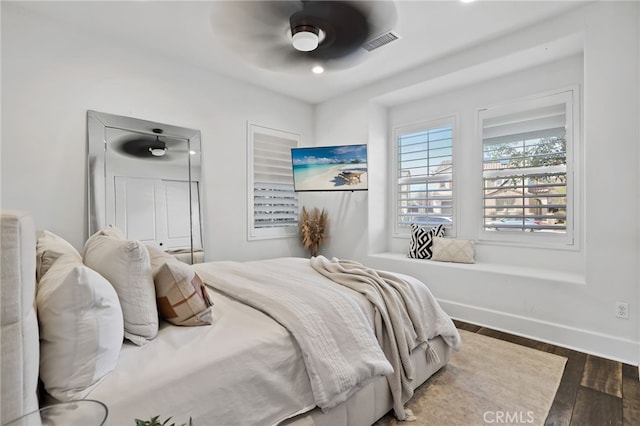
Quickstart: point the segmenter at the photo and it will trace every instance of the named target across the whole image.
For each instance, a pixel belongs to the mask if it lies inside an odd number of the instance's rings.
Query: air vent
[[[396,33],[392,31],[389,31],[372,39],[364,43],[362,47],[368,51],[372,51],[381,47],[387,44],[396,40],[400,39],[400,36]]]

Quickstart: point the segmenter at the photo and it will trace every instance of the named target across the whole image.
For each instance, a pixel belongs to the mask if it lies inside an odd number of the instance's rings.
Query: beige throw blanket
[[[454,349],[459,349],[460,337],[452,321],[441,308],[427,287],[419,281],[414,279],[410,281],[402,279],[396,274],[374,270],[354,261],[335,259],[330,260],[322,256],[311,258],[311,265],[315,270],[334,281],[364,295],[376,308],[375,332],[382,349],[395,370],[387,376],[393,398],[395,415],[400,420],[408,420],[411,415],[404,409],[404,405],[413,395],[412,381],[414,372],[410,359],[411,352],[417,345],[424,344],[428,345],[429,340],[439,335]],[[437,354],[430,347],[426,355],[434,357],[433,361],[437,361]]]
[[[332,408],[378,377],[391,374],[392,367],[379,345],[367,317],[355,298],[346,296],[340,288],[313,271],[307,259],[282,258],[248,262],[237,262],[225,261],[208,263],[198,269],[206,285],[216,289],[235,299],[267,314],[289,330],[301,349],[316,404],[324,410]]]

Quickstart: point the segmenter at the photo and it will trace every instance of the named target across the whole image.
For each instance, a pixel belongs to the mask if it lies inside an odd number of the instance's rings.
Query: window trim
[[[393,127],[392,134],[392,145],[393,159],[390,172],[392,189],[392,202],[390,203],[390,216],[392,224],[392,237],[397,238],[408,238],[411,233],[410,227],[400,227],[398,223],[398,164],[399,160],[398,143],[398,139],[401,135],[428,130],[439,127],[450,126],[452,130],[451,142],[452,156],[452,185],[453,183],[451,213],[453,222],[452,226],[446,228],[446,235],[452,237],[457,236],[457,204],[458,185],[456,169],[457,165],[457,161],[458,127],[458,114],[450,114],[419,121],[402,124]]]
[[[263,228],[256,228],[254,225],[255,216],[254,195],[255,174],[254,165],[254,142],[256,133],[295,141],[295,147],[300,146],[300,134],[288,131],[280,130],[267,127],[250,122],[247,122],[247,221],[247,237],[249,241],[257,240],[298,237],[298,226]],[[299,215],[299,200],[296,193],[296,215]],[[291,191],[295,193],[292,179],[291,184]]]
[[[484,229],[482,217],[484,216],[484,196],[480,195],[476,211],[478,215],[477,220],[478,225],[477,240],[482,243],[504,245],[523,245],[527,247],[540,247],[578,249],[580,245],[580,188],[581,182],[580,163],[581,147],[579,130],[581,125],[580,115],[581,107],[580,87],[575,85],[522,98],[503,103],[478,109],[477,116],[476,137],[480,147],[477,151],[479,156],[476,160],[479,194],[483,194],[483,119],[513,113],[525,111],[533,108],[561,103],[565,103],[566,125],[566,171],[567,225],[565,234],[561,234],[526,232],[500,233]]]

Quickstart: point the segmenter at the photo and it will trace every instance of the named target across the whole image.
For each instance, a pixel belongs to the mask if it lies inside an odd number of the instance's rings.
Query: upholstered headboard
[[[36,262],[36,234],[34,222],[28,213],[16,211],[3,210],[1,214],[1,279],[0,283],[1,327],[1,359],[1,386],[0,425],[38,408],[37,392],[39,364],[39,341],[37,317],[35,303],[36,278],[35,274]]]

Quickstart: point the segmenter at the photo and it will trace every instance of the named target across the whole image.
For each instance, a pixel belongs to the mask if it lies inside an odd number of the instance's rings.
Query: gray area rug
[[[497,424],[504,425],[543,425],[552,404],[562,376],[567,358],[525,347],[489,337],[460,330],[463,346],[459,352],[452,352],[449,364],[433,376],[419,388],[407,406],[418,419],[414,422],[399,422],[389,414],[376,423],[377,426],[398,425],[453,425],[457,426]]]

